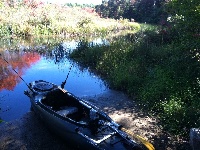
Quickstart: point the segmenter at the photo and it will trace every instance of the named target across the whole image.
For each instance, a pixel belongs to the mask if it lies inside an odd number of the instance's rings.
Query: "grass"
[[[30,36],[51,35],[74,36],[83,36],[87,35],[92,36],[97,36],[109,34],[112,32],[117,32],[120,30],[134,30],[139,28],[139,24],[120,19],[122,20],[106,19],[101,18],[93,11],[87,11],[87,9],[83,9],[79,7],[72,7],[62,6],[54,4],[40,4],[32,6],[21,2],[16,3],[15,5],[11,7],[5,1],[3,6],[1,4],[0,10],[1,14],[0,19],[0,37],[11,36],[23,37]]]
[[[176,41],[172,39],[169,39],[170,35],[161,33],[162,28],[158,26],[154,26],[142,24],[140,31],[134,34],[128,34],[110,43],[110,45],[96,46],[89,47],[83,40],[81,44],[86,46],[80,47],[71,54],[71,58],[75,59],[85,65],[89,66],[105,79],[111,88],[121,90],[136,98],[137,101],[143,105],[142,109],[146,110],[159,117],[164,128],[164,129],[176,135],[183,135],[187,137],[189,134],[189,129],[193,127],[199,127],[200,123],[200,115],[199,110],[200,102],[199,93],[200,89],[199,78],[200,73],[198,69],[200,66],[198,54],[192,51],[198,48],[189,46],[189,43],[193,43],[195,39],[192,39],[184,44],[179,43],[184,43],[183,39]]]

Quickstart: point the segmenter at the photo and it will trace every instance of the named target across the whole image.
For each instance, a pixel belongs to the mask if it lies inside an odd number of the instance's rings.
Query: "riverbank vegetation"
[[[166,130],[176,135],[184,135],[188,137],[190,128],[200,126],[200,68],[200,57],[199,53],[200,43],[200,30],[199,26],[200,12],[200,4],[198,0],[191,1],[187,0],[182,1],[180,0],[173,1],[173,0],[167,3],[162,3],[162,8],[165,8],[165,12],[169,17],[155,25],[141,24],[141,30],[134,34],[128,34],[120,38],[116,41],[112,42],[109,45],[88,47],[88,43],[83,41],[77,49],[71,55],[72,58],[80,62],[94,70],[104,78],[112,88],[125,91],[131,96],[136,98],[143,107],[145,109],[159,117],[162,125]],[[112,9],[107,3],[107,10],[104,6],[104,14],[106,11],[108,17],[110,12],[113,13]],[[145,21],[145,17],[140,21]],[[119,9],[116,4],[111,6],[115,6]]]
[[[121,19],[121,20],[110,19],[106,19],[100,18],[93,8],[70,7],[66,5],[61,6],[56,4],[45,4],[39,1],[22,1],[18,2],[8,1],[0,1],[0,10],[1,14],[0,19],[0,37],[10,36],[15,37],[15,36],[19,37],[36,36],[44,36],[60,35],[68,37],[69,36],[100,36],[108,34],[112,32],[118,32],[119,30],[130,29],[128,30],[138,29],[139,25],[136,23]]]

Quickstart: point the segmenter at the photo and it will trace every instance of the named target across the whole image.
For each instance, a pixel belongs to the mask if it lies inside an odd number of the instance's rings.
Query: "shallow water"
[[[81,68],[77,63],[72,61],[67,57],[69,52],[75,48],[76,48],[77,42],[72,42],[65,42],[59,46],[55,46],[55,47],[45,52],[45,51],[40,52],[36,51],[27,51],[23,49],[16,51],[12,51],[6,50],[2,52],[1,51],[0,68],[0,118],[5,121],[9,121],[20,118],[24,114],[30,110],[30,102],[28,97],[24,95],[24,92],[27,88],[26,84],[36,80],[43,80],[51,82],[60,85],[67,77],[67,82],[65,86],[65,89],[79,97],[90,96],[104,92],[107,90],[105,83],[98,77],[91,73],[90,73],[88,69]],[[23,82],[17,74],[12,70],[14,69],[22,77],[25,82]],[[9,64],[5,62],[5,60],[9,62]],[[67,76],[68,72],[69,74],[68,79]]]

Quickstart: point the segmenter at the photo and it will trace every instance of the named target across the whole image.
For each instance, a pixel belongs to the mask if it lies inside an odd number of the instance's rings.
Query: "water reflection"
[[[52,52],[55,60],[54,59],[55,63],[63,62],[61,61],[64,60],[64,57],[65,59],[68,55],[68,53],[65,49],[63,45],[59,45],[59,46],[55,48]]]
[[[69,53],[78,46],[78,42],[63,42],[60,44],[55,44],[54,48],[49,48],[45,50],[39,50],[35,46],[33,50],[28,49],[19,49],[16,51],[2,51],[2,57],[6,59],[10,63],[8,64],[2,59],[0,59],[0,109],[0,119],[7,121],[13,120],[19,118],[24,114],[29,111],[30,107],[30,102],[28,98],[22,92],[27,89],[26,84],[24,84],[18,76],[12,69],[12,68],[16,70],[21,77],[28,83],[37,80],[45,80],[59,85],[65,80],[67,75],[69,71],[70,66],[72,66],[65,88],[74,94],[79,97],[98,94],[104,92],[107,88],[102,80],[93,74],[89,72],[89,70],[85,68],[80,68],[80,66],[68,58]],[[71,43],[71,47],[69,46]]]
[[[0,59],[0,91],[4,89],[11,90],[13,90],[16,85],[20,82],[20,80],[19,76],[22,76],[24,73],[26,69],[30,68],[31,64],[33,64],[37,62],[40,58],[40,55],[34,52],[13,52],[6,50],[8,51],[4,51],[2,55],[3,59]],[[16,70],[19,75],[16,74],[13,70],[13,69]],[[9,63],[9,64],[6,62],[7,60]]]

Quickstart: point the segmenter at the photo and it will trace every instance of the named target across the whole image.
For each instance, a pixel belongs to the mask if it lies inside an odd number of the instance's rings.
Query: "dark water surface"
[[[30,110],[30,105],[29,98],[23,94],[27,87],[26,85],[12,69],[15,69],[18,73],[25,81],[27,83],[37,80],[44,80],[60,85],[66,78],[69,71],[70,73],[65,86],[65,89],[79,97],[92,95],[99,94],[107,90],[107,88],[103,81],[93,74],[87,69],[80,68],[78,64],[70,60],[67,56],[70,51],[77,47],[77,42],[65,42],[51,48],[47,51],[43,50],[38,51],[37,48],[28,51],[23,48],[13,51],[7,50],[1,51],[0,66],[0,119],[5,121],[9,121],[20,118],[24,114]],[[9,63],[8,65],[3,59],[7,60]]]

